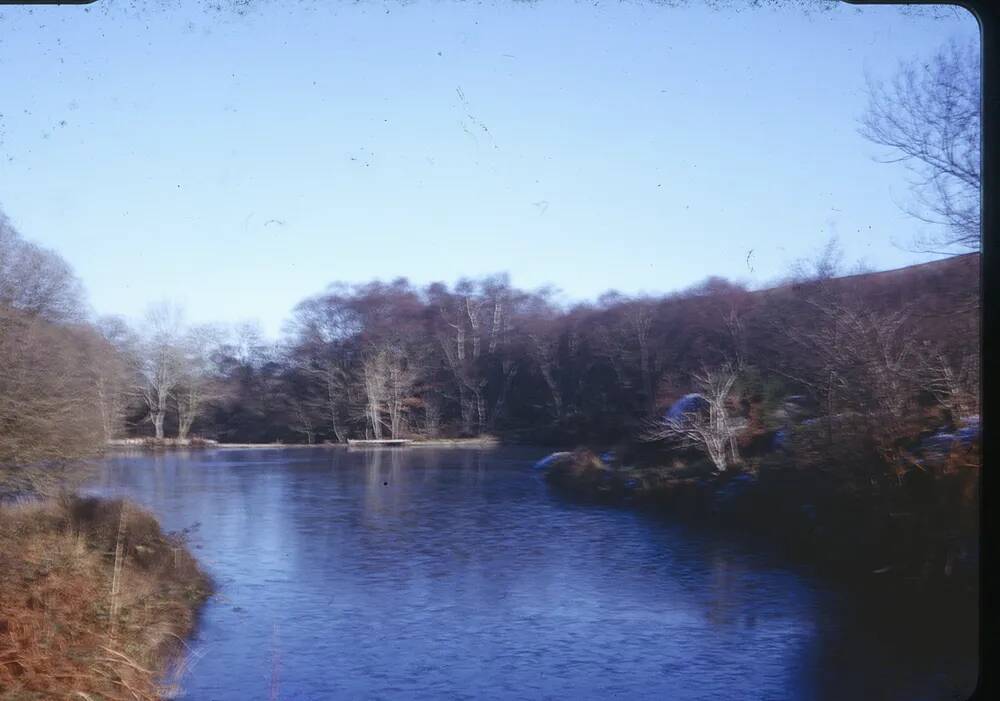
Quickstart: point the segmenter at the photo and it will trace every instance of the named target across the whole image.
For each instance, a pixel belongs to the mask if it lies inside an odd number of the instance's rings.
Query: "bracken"
[[[72,698],[87,699],[160,699],[174,692],[186,636],[193,630],[197,611],[213,587],[179,537],[164,534],[155,518],[130,502],[66,496],[60,498],[0,506],[0,699]]]

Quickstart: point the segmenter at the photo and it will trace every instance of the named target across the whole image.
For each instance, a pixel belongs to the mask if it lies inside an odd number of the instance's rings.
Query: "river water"
[[[218,593],[205,607],[187,659],[180,698],[193,700],[316,699],[947,699],[966,697],[976,671],[963,652],[969,644],[918,622],[920,615],[881,621],[882,611],[730,536],[708,533],[628,509],[579,504],[554,494],[531,466],[545,451],[538,449],[388,449],[300,448],[122,455],[105,460],[91,491],[130,496],[156,513],[167,530],[189,529],[191,547],[218,584]]]

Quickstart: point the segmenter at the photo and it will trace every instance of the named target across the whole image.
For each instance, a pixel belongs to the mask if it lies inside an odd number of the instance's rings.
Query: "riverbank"
[[[212,591],[212,584],[178,536],[165,534],[154,517],[130,502],[72,496],[0,506],[0,699],[69,698],[151,700],[170,696],[185,640],[194,627],[197,611]]]
[[[106,441],[106,448],[131,448],[155,450],[170,449],[213,448],[226,445],[212,439],[194,438],[185,439],[171,438],[140,437],[142,438],[113,439]]]
[[[863,489],[835,474],[805,470],[776,461],[760,465],[754,473],[731,471],[719,474],[702,462],[680,467],[624,467],[586,450],[557,454],[547,466],[546,479],[552,487],[577,498],[603,503],[633,506],[710,527],[739,532],[822,572],[864,587],[953,595],[955,599],[976,600],[978,596],[978,473],[969,468],[938,476],[916,475],[898,484],[882,483]]]
[[[133,449],[154,451],[180,449],[284,449],[307,448],[343,448],[350,446],[346,443],[327,442],[315,444],[301,443],[226,443],[213,440],[196,438],[180,440],[176,439],[133,438],[129,439],[116,439],[107,442],[107,449]],[[477,448],[496,447],[500,445],[499,439],[493,435],[469,438],[421,438],[407,439],[403,445],[387,445],[393,441],[386,441],[387,447],[473,447]],[[363,449],[372,445],[357,445]]]

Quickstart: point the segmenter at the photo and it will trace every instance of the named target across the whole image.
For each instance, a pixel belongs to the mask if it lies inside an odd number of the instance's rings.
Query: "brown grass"
[[[182,650],[184,637],[192,631],[196,611],[211,591],[211,584],[181,541],[163,533],[154,517],[133,504],[121,501],[67,497],[0,507],[0,700],[58,699],[155,700],[172,692],[162,678]]]

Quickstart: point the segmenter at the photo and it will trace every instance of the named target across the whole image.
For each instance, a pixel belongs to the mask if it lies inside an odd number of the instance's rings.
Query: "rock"
[[[533,469],[547,469],[557,462],[563,459],[569,459],[572,455],[572,453],[563,451],[564,452],[555,452],[541,459],[534,464]]]
[[[676,420],[681,418],[687,414],[696,413],[708,409],[708,401],[701,394],[695,393],[689,393],[676,401],[668,410],[664,416],[664,421]]]

